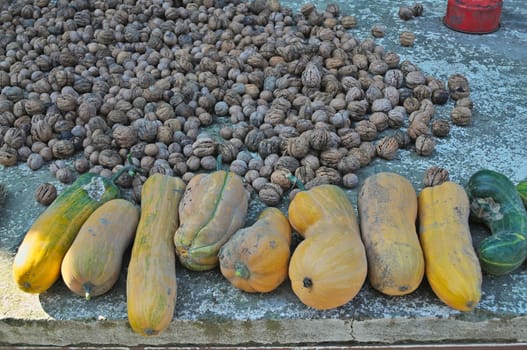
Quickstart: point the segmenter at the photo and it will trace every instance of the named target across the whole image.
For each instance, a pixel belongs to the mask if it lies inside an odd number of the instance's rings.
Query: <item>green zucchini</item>
[[[482,269],[487,273],[495,275],[504,275],[517,269],[527,259],[527,212],[519,194],[511,180],[501,173],[492,170],[484,169],[473,174],[465,187],[470,200],[471,217],[474,221],[482,223],[490,230],[492,235],[486,238],[478,245],[477,249]]]
[[[66,253],[73,242],[82,225],[93,212],[104,203],[119,196],[120,192],[119,187],[113,182],[123,173],[129,170],[128,166],[123,168],[110,179],[105,178],[94,173],[86,173],[78,177],[76,181],[55,199],[51,205],[42,213],[36,219],[26,234],[18,250],[13,263],[13,274],[15,281],[20,289],[29,293],[42,293],[51,287],[60,276],[61,264]]]

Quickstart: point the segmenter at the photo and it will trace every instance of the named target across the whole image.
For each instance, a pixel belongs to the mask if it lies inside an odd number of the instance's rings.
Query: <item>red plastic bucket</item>
[[[446,15],[444,18],[444,24],[448,27],[454,30],[466,33],[479,34],[491,33],[499,29],[501,12],[503,2],[495,0],[448,0]]]

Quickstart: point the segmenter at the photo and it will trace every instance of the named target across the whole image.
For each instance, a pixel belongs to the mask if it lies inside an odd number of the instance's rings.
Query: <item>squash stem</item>
[[[125,166],[118,170],[110,179],[114,184],[118,179],[119,177],[126,172],[131,171],[134,175],[136,171],[136,167],[132,165],[127,165],[129,166]]]
[[[307,190],[306,189],[303,183],[298,178],[293,175],[289,173],[286,176],[287,179],[292,182],[294,188],[295,184],[301,191]]]
[[[246,265],[242,263],[237,262],[234,266],[235,272],[235,276],[241,278],[245,279],[249,279],[250,275],[250,272]]]
[[[303,280],[303,286],[306,288],[311,288],[313,285],[312,279],[308,277],[305,277]]]
[[[87,301],[91,300],[91,292],[93,285],[89,282],[85,282],[82,287],[85,292],[85,298]]]

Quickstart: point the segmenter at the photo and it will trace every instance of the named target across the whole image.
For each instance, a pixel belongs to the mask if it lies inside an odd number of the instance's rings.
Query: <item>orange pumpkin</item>
[[[367,264],[364,246],[361,240],[359,228],[354,209],[345,192],[335,185],[320,185],[309,190],[298,193],[291,202],[289,208],[289,217],[291,225],[296,228],[305,239],[297,246],[292,255],[289,267],[289,276],[293,291],[304,304],[317,309],[330,309],[343,305],[353,299],[360,290],[365,281],[367,273]]]
[[[236,287],[247,292],[269,292],[275,289],[287,278],[290,255],[291,228],[285,215],[277,208],[269,207],[264,210],[253,225],[239,230],[221,247],[219,254],[220,269],[222,274]]]

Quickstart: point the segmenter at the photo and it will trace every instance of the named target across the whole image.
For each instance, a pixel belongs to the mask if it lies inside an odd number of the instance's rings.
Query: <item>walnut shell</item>
[[[284,190],[286,190],[290,188],[292,184],[290,179],[289,178],[290,174],[292,173],[288,170],[284,168],[281,168],[274,170],[270,177],[271,182],[275,184],[277,184]]]
[[[310,62],[306,65],[306,67],[302,73],[301,78],[303,86],[311,88],[316,88],[320,86],[322,80],[322,76],[320,71],[314,63]]]
[[[370,141],[374,140],[377,136],[378,132],[376,126],[371,121],[367,120],[362,120],[358,122],[357,122],[355,126],[355,129],[359,135],[361,140],[364,141]]]
[[[433,135],[437,137],[445,137],[449,134],[450,130],[450,125],[448,121],[444,119],[437,119],[432,122],[431,130]]]
[[[279,204],[282,198],[283,192],[282,188],[277,184],[269,182],[264,184],[260,190],[258,191],[258,195],[261,201],[265,204],[269,206],[275,206]]]
[[[192,145],[192,154],[196,156],[201,158],[202,157],[214,155],[216,152],[217,143],[211,138],[209,137],[204,137],[202,138],[198,138]]]
[[[434,186],[439,185],[446,181],[449,181],[449,171],[441,167],[433,166],[427,169],[424,175],[423,180],[423,185],[426,187],[430,187]]]
[[[415,141],[415,146],[416,152],[420,155],[424,156],[428,156],[432,154],[435,148],[435,141],[434,139],[431,135],[423,134],[417,137]]]
[[[41,168],[44,162],[44,160],[42,156],[40,154],[36,153],[33,153],[29,155],[26,161],[26,163],[31,170],[37,170]]]
[[[59,141],[53,143],[51,147],[52,152],[54,157],[57,158],[63,159],[68,158],[73,155],[75,151],[75,147],[72,141],[68,140],[57,140]]]
[[[468,78],[461,74],[457,73],[449,76],[447,81],[447,85],[450,95],[453,100],[457,100],[464,97],[468,97],[470,94],[470,90]]]
[[[56,199],[57,195],[57,190],[55,186],[53,184],[49,183],[43,183],[38,186],[35,192],[35,197],[36,201],[43,205],[47,206],[49,205]]]
[[[470,124],[472,120],[472,112],[470,108],[464,107],[454,107],[451,112],[451,118],[452,122],[456,125],[462,126],[466,126]]]
[[[399,18],[406,21],[412,19],[414,15],[414,13],[413,9],[407,6],[401,6],[399,9],[398,14]]]
[[[386,29],[386,26],[381,24],[376,24],[372,26],[371,30],[371,34],[375,37],[377,38],[384,37]]]
[[[398,142],[396,138],[392,136],[386,136],[377,142],[376,147],[376,152],[379,157],[389,160],[394,159],[397,153],[399,146]]]
[[[340,18],[340,22],[343,28],[345,29],[349,29],[353,28],[357,26],[358,22],[356,17],[351,15],[347,15],[349,16],[342,16],[344,17]]]
[[[414,33],[407,31],[403,31],[400,35],[399,37],[400,43],[403,46],[412,46],[414,43],[416,37]]]
[[[353,172],[357,170],[361,167],[361,164],[358,158],[351,154],[349,154],[340,159],[339,163],[337,164],[337,168],[341,173],[345,174]]]
[[[342,184],[344,187],[349,189],[354,188],[358,185],[359,181],[358,177],[356,174],[352,173],[346,173],[342,178]]]
[[[116,151],[112,149],[107,149],[100,151],[98,157],[98,164],[99,164],[109,169],[113,169],[116,165],[121,165],[123,161],[119,153],[119,152]]]
[[[70,184],[73,182],[75,177],[73,172],[69,168],[65,167],[57,170],[56,174],[55,172],[55,176],[59,182],[66,184]]]

